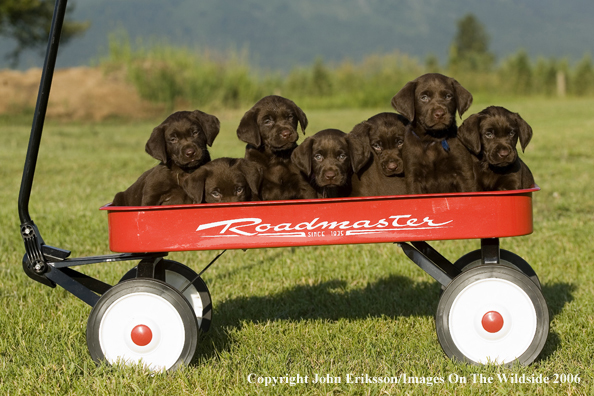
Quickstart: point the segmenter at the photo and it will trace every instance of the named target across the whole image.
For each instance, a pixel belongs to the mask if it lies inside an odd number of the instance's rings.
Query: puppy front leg
[[[412,172],[405,173],[405,177],[407,192],[407,194],[423,194],[427,193],[425,186],[425,176],[424,172],[419,171],[415,172],[411,171]]]
[[[475,192],[479,190],[474,172],[472,171],[462,172],[460,179],[459,177],[460,192]]]

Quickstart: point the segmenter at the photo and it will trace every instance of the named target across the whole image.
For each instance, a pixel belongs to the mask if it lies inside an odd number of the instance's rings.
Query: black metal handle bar
[[[29,143],[23,174],[18,203],[19,216],[22,224],[31,222],[28,207],[42,134],[49,98],[61,34],[65,14],[67,5],[67,0],[57,0],[55,6],[41,79]]]

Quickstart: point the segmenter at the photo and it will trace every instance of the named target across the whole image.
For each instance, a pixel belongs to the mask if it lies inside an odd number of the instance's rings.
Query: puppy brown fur
[[[163,121],[159,126],[155,127],[145,147],[147,153],[162,163],[144,173],[137,181],[126,190],[115,195],[112,205],[117,206],[136,206],[185,204],[190,203],[180,185],[186,176],[211,159],[206,146],[212,146],[214,140],[219,133],[220,123],[215,116],[196,110],[194,111],[180,111],[172,114]]]
[[[262,168],[255,163],[244,159],[228,158],[218,158],[204,165],[199,169],[186,177],[183,183],[183,187],[193,203],[241,202],[246,201],[259,200],[258,196],[262,178]]]
[[[392,99],[392,106],[410,121],[406,131],[404,143],[405,149],[403,157],[407,190],[409,194],[438,193],[469,191],[477,191],[474,179],[472,157],[468,151],[457,138],[456,111],[461,115],[469,108],[472,102],[472,95],[454,79],[437,73],[430,73],[419,77],[405,85]]]
[[[357,138],[367,146],[372,154],[369,161],[357,172],[352,175],[352,191],[351,196],[374,196],[406,194],[406,183],[404,177],[403,155],[405,131],[408,120],[401,115],[387,112],[378,114],[355,126],[349,135]]]
[[[356,138],[336,129],[325,129],[308,138],[296,148],[292,155],[292,161],[303,174],[309,179],[310,183],[315,190],[319,198],[344,197],[351,196],[351,177],[353,173],[359,171],[364,164],[368,161],[371,154],[368,147]]]
[[[476,114],[473,114],[463,122],[458,131],[458,138],[474,155],[474,170],[478,187],[480,191],[511,190],[529,188],[534,185],[534,179],[530,170],[519,157],[516,149],[516,145],[519,139],[523,152],[531,139],[533,133],[531,127],[516,113],[511,112],[503,107],[491,106]]]
[[[280,200],[306,198],[315,198],[315,193],[292,164],[290,159],[293,151],[297,146],[298,135],[297,128],[299,123],[303,134],[308,122],[305,113],[291,100],[275,95],[271,95],[263,98],[244,114],[237,131],[237,135],[240,140],[247,143],[245,155],[245,159],[258,163],[264,170],[264,176],[261,194],[262,200]]]

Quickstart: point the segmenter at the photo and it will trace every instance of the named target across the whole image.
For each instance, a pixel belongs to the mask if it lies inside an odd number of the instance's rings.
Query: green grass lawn
[[[30,129],[30,120],[0,119],[0,226],[0,394],[16,395],[47,394],[105,395],[344,394],[364,395],[409,394],[471,395],[512,394],[589,395],[593,393],[594,319],[593,243],[594,227],[593,173],[594,165],[594,122],[593,99],[481,101],[479,97],[466,116],[494,103],[518,112],[534,129],[534,136],[523,157],[543,190],[534,194],[534,234],[501,240],[502,247],[524,257],[538,273],[551,318],[549,338],[540,357],[529,367],[470,366],[448,360],[438,342],[433,321],[441,286],[412,263],[394,244],[384,244],[242,250],[228,252],[204,274],[214,305],[213,325],[208,333],[201,336],[193,363],[177,372],[151,375],[140,368],[96,367],[88,353],[84,334],[90,307],[60,288],[52,289],[30,280],[20,268],[25,248],[20,238],[17,199]],[[50,122],[45,128],[30,207],[31,215],[47,244],[72,250],[72,258],[109,253],[106,214],[99,209],[156,162],[144,152],[144,144],[158,120],[151,122],[109,122],[97,124],[61,124]],[[310,121],[307,136],[330,126],[349,132],[355,124],[386,108],[375,110],[306,111]],[[211,150],[212,157],[243,156],[243,146],[234,133],[244,110],[220,112],[222,130]],[[347,376],[401,376],[445,379],[443,384],[346,384]],[[310,381],[315,375],[341,377],[341,383],[264,386],[247,380],[259,377],[308,377]],[[80,270],[115,285],[134,262],[89,265]],[[479,246],[479,241],[440,241],[431,244],[452,261]],[[169,257],[200,271],[217,252],[170,253]],[[498,375],[548,378],[566,383],[531,384],[500,381]],[[474,383],[481,376],[494,378],[492,383]],[[580,379],[579,385],[565,381],[576,376]]]

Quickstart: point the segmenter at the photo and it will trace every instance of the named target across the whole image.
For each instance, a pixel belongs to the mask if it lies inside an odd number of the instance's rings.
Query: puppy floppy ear
[[[305,114],[301,108],[294,103],[293,103],[295,114],[296,112],[297,118],[301,127],[302,132],[305,136],[305,130],[308,124],[308,120]]]
[[[212,147],[212,145],[220,130],[220,122],[217,117],[203,112],[199,110],[192,111],[192,116],[197,120],[205,134],[207,141],[208,146]]]
[[[362,142],[366,142],[369,143],[369,133],[373,127],[371,123],[367,121],[363,121],[355,126],[351,132],[350,131],[349,135],[358,139]]]
[[[258,111],[256,109],[252,108],[244,114],[241,120],[237,130],[237,135],[240,140],[246,143],[250,144],[255,147],[259,147],[262,143],[259,128],[257,122]]]
[[[529,143],[532,137],[533,133],[532,129],[528,123],[524,120],[521,117],[518,113],[514,113],[514,118],[516,118],[516,121],[519,128],[519,138],[521,146],[523,153],[525,149]]]
[[[149,155],[158,160],[164,163],[167,163],[168,159],[166,142],[165,141],[165,132],[167,124],[163,123],[158,126],[154,128],[152,132],[150,137],[145,146],[145,150]]]
[[[291,160],[294,165],[302,172],[308,176],[311,176],[312,167],[311,165],[312,157],[313,137],[309,137],[304,140],[305,141],[296,147],[291,156]]]
[[[186,177],[182,182],[181,185],[184,190],[188,196],[192,199],[193,203],[199,204],[204,202],[204,196],[205,182],[208,175],[208,169],[203,168],[199,168],[194,172]]]
[[[260,191],[260,187],[263,179],[263,168],[255,162],[243,159],[241,159],[239,165],[241,171],[245,177],[249,187],[252,192],[252,201],[255,196],[259,196]]]
[[[411,122],[414,120],[415,112],[415,97],[416,81],[409,82],[392,98],[391,103],[394,108]]]
[[[354,135],[349,134],[346,139],[348,143],[349,148],[349,152],[351,159],[351,165],[354,172],[356,173],[368,162],[371,157],[371,151],[368,144],[366,144],[360,139]]]
[[[454,90],[456,94],[457,106],[457,110],[460,116],[468,110],[472,104],[473,100],[472,94],[466,89],[456,80],[452,78],[452,83]]]
[[[457,136],[461,143],[474,154],[477,155],[481,152],[480,129],[480,123],[482,118],[480,114],[473,114],[465,120],[462,124],[458,129]]]

